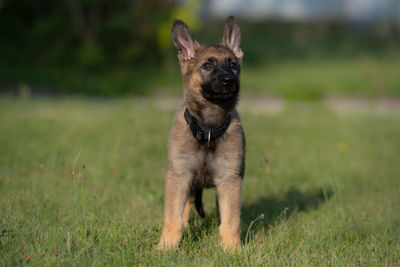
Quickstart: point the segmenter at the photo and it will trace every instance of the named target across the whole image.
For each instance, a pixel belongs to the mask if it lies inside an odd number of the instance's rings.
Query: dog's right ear
[[[171,37],[174,45],[178,50],[178,56],[180,59],[185,61],[190,60],[195,57],[195,52],[196,48],[201,45],[193,38],[193,37],[187,25],[182,21],[178,19],[174,21],[171,33]]]

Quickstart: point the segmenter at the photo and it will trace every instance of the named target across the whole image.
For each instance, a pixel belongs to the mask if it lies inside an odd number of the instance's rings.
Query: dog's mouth
[[[233,83],[228,86],[224,85],[218,85],[218,84],[213,86],[213,84],[209,82],[210,83],[206,83],[202,84],[201,88],[202,88],[201,92],[204,98],[210,101],[218,100],[221,101],[227,101],[231,100],[236,99],[237,96],[239,91],[239,86],[237,82]]]

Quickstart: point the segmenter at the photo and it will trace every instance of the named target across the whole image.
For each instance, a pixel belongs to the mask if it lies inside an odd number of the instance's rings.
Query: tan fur
[[[228,47],[220,45],[203,46],[194,41],[195,57],[186,61],[179,53],[178,56],[184,81],[184,105],[177,111],[168,142],[168,151],[169,167],[165,182],[165,195],[164,224],[160,241],[158,246],[161,251],[176,248],[181,240],[183,227],[187,226],[191,209],[194,201],[193,188],[201,188],[216,187],[221,223],[219,230],[222,243],[225,249],[231,249],[240,248],[240,218],[241,188],[244,165],[244,135],[241,123],[235,107],[236,101],[229,105],[221,107],[206,100],[201,94],[201,84],[204,80],[204,75],[200,70],[204,60],[212,56],[221,62],[231,57],[241,64],[241,56],[239,59]],[[211,149],[205,145],[200,145],[193,136],[184,118],[184,111],[187,107],[191,114],[197,119],[201,127],[205,129],[215,127],[222,124],[229,115],[231,115],[231,122],[225,133],[215,141],[215,147]]]

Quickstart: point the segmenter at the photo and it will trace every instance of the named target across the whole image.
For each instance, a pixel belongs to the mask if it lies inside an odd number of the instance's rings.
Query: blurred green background
[[[170,40],[170,31],[173,20],[178,17],[187,23],[200,43],[217,43],[221,38],[224,16],[210,15],[211,3],[216,1],[140,0],[55,0],[21,1],[1,0],[0,8],[0,93],[8,95],[87,95],[109,97],[132,95],[166,94],[177,95],[182,91],[175,50]],[[254,18],[236,13],[242,32],[242,44],[245,54],[242,79],[242,92],[277,96],[289,99],[318,99],[331,95],[342,95],[375,97],[386,96],[400,96],[400,47],[400,20],[375,20],[359,22],[341,19],[279,19],[267,16]]]

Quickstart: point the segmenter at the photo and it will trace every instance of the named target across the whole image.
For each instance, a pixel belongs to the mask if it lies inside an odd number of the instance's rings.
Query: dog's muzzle
[[[204,83],[201,87],[202,87],[202,94],[205,99],[210,100],[231,100],[237,96],[239,90],[239,86],[238,81],[234,74],[227,73],[220,74],[209,82]]]

